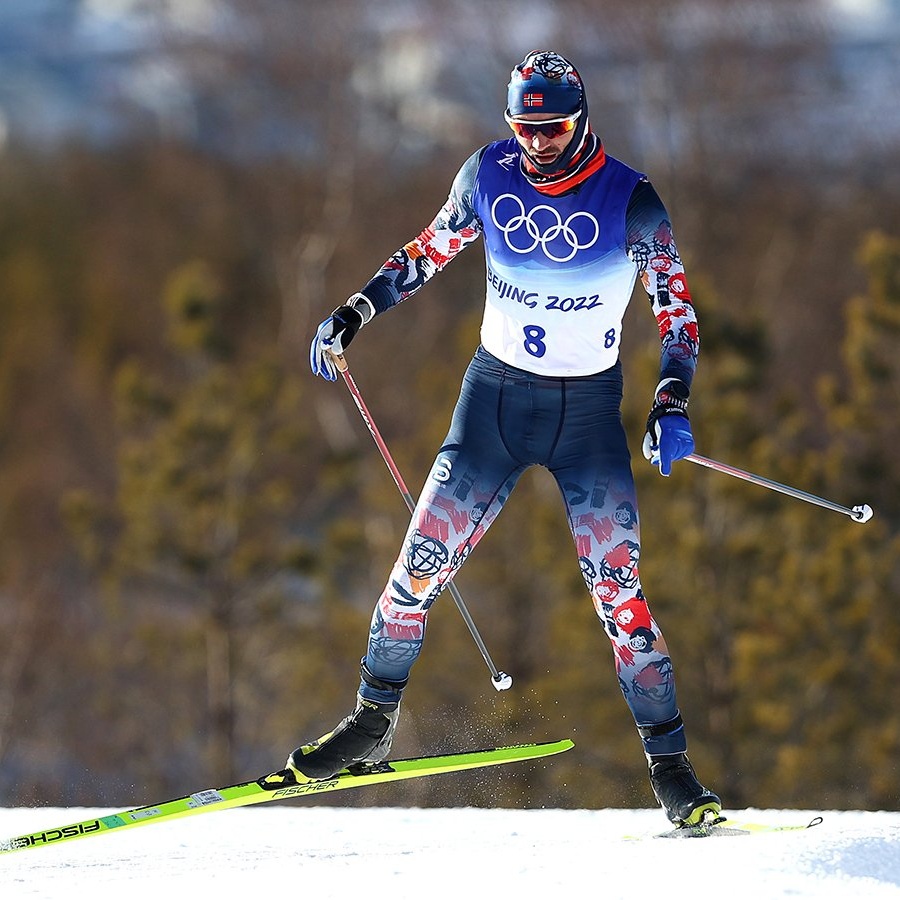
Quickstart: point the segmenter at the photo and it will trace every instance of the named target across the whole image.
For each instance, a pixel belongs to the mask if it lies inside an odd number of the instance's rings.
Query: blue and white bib
[[[487,272],[486,304],[481,329],[481,343],[492,354],[513,366],[548,376],[585,376],[610,368],[618,360],[622,322],[635,283],[637,268],[626,252],[625,215],[632,191],[643,175],[610,156],[602,168],[567,196],[553,197],[538,193],[520,170],[519,151],[514,139],[488,145],[480,162],[471,199],[483,227]]]

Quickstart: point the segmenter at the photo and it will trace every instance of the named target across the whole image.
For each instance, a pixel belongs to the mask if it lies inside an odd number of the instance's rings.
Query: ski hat
[[[554,51],[536,50],[528,53],[524,59],[512,70],[508,90],[507,114],[513,117],[530,113],[541,112],[570,115],[584,107],[584,92],[581,78],[572,63]]]

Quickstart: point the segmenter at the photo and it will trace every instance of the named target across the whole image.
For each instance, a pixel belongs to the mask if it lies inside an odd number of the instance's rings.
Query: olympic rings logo
[[[506,245],[515,253],[528,254],[540,245],[543,252],[550,260],[561,263],[571,261],[579,250],[588,249],[598,241],[600,230],[599,223],[593,215],[584,211],[575,211],[563,222],[562,217],[556,209],[544,204],[537,205],[526,213],[523,201],[515,194],[505,193],[496,198],[491,207],[491,220],[503,234]],[[504,225],[498,220],[497,206],[506,199],[513,201],[519,211],[507,218]],[[583,241],[575,231],[574,223],[581,218],[586,220],[592,232],[588,240]],[[534,214],[545,211],[550,215],[549,221],[544,221],[543,231]],[[514,235],[520,235],[516,240],[521,246],[514,242]]]

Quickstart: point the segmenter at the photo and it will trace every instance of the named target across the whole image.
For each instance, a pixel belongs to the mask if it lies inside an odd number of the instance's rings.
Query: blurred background
[[[876,515],[868,525],[683,462],[664,482],[638,449],[657,374],[658,334],[640,286],[628,312],[625,409],[643,517],[642,583],[672,651],[694,764],[728,806],[896,809],[900,800],[900,544],[899,395],[900,381],[900,2],[896,0],[543,0],[8,0],[0,6],[0,804],[137,805],[277,769],[294,746],[331,728],[352,706],[369,618],[406,530],[407,511],[344,386],[312,378],[307,347],[317,324],[433,218],[461,162],[481,144],[508,136],[502,117],[509,71],[531,48],[553,48],[572,58],[585,79],[593,123],[610,153],[649,175],[669,208],[701,323],[702,351],[691,407],[698,452],[850,506],[870,502]],[[338,795],[337,804],[593,807],[654,805],[639,741],[616,683],[611,651],[584,588],[556,488],[547,472],[531,470],[457,581],[496,664],[516,680],[500,695],[449,596],[441,597],[405,698],[395,756],[572,736],[576,750],[544,764]],[[347,355],[356,381],[413,493],[417,493],[445,431],[464,368],[476,346],[484,288],[483,254],[471,248],[406,304],[369,325]]]

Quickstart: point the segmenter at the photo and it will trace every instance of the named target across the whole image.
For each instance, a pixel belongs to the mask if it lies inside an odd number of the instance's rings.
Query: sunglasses
[[[515,135],[530,140],[539,134],[548,139],[558,138],[574,130],[581,112],[580,110],[572,115],[558,118],[540,121],[523,121],[515,119],[506,113],[505,118]]]

